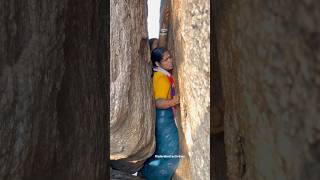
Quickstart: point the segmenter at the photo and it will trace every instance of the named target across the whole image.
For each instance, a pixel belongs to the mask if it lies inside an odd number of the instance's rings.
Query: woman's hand
[[[167,100],[165,99],[157,99],[156,102],[156,107],[160,109],[166,109],[174,106],[180,103],[180,100],[179,95],[174,96],[172,99]]]
[[[173,105],[171,106],[174,106],[180,103],[180,99],[179,95],[175,95],[177,96],[174,96],[172,100],[171,100]]]

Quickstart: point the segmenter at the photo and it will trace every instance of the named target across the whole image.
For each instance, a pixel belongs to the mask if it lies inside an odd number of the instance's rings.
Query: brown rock
[[[168,35],[168,47],[176,63],[175,75],[178,82],[178,87],[181,101],[180,104],[181,112],[178,124],[181,152],[185,156],[180,163],[174,179],[210,179],[210,100],[210,59],[209,51],[210,47],[209,40],[209,24],[210,20],[209,13],[209,1],[191,0],[193,1],[173,0],[170,7],[171,13],[170,25]]]
[[[220,65],[223,95],[225,101],[224,124],[226,150],[229,180],[249,179],[261,180],[288,179],[292,180],[305,179],[315,180],[320,178],[319,139],[320,141],[319,100],[320,77],[319,64],[320,18],[319,14],[320,6],[319,1],[302,0],[298,2],[273,0],[267,1],[255,1],[251,0],[235,1],[224,1],[214,0],[217,17],[214,25],[217,39],[218,58]]]
[[[110,17],[111,36],[110,41],[111,52],[110,85],[111,90],[110,95],[110,111],[111,115],[110,124],[110,159],[118,161],[112,161],[112,166],[117,169],[133,173],[137,171],[142,165],[144,160],[153,154],[155,147],[154,126],[155,122],[154,109],[155,107],[152,100],[151,72],[152,64],[150,60],[150,53],[148,45],[147,32],[147,1],[120,1],[112,0],[110,3],[111,8]]]
[[[71,180],[106,179],[106,134],[107,130],[105,121],[106,113],[106,60],[106,18],[104,12],[105,1],[83,1],[79,2],[74,0],[56,1],[35,1],[28,0],[20,2],[6,1],[0,2],[0,118],[0,179],[13,180],[25,179],[29,180],[60,179]]]

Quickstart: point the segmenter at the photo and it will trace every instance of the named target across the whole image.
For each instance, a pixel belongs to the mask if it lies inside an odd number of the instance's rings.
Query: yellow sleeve
[[[153,86],[155,99],[168,99],[169,97],[170,83],[168,79],[165,75],[157,75],[159,76],[154,76],[153,81]]]

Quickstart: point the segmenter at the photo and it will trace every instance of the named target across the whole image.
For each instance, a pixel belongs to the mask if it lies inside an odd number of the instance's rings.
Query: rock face
[[[181,102],[180,103],[181,112],[178,125],[179,126],[180,142],[182,149],[182,153],[185,157],[178,168],[175,179],[210,179],[210,100],[210,56],[209,52],[210,48],[209,26],[210,20],[209,12],[210,6],[209,1],[195,0],[188,1],[180,0],[172,0],[170,7],[171,12],[170,25],[168,35],[168,47],[173,57],[176,64],[175,76],[177,77]]]
[[[107,25],[105,9],[107,1],[83,1],[67,0],[60,2],[54,1],[38,2],[29,0],[19,2],[5,1],[0,1],[0,59],[0,165],[0,179],[10,180],[31,179],[35,180],[76,179],[106,179],[106,131],[106,96],[107,92],[106,81],[106,30]]]
[[[110,124],[110,159],[117,160],[112,162],[113,168],[129,172],[135,172],[141,167],[144,160],[148,157],[152,155],[155,149],[155,142],[154,127],[155,123],[154,104],[152,96],[151,76],[152,64],[150,58],[150,52],[148,44],[147,29],[147,0],[135,1],[122,1],[112,0],[110,3],[111,8],[110,17],[110,45],[111,49],[110,86],[111,91],[110,94],[110,111],[111,115]]]
[[[273,0],[265,1],[242,0],[238,1],[229,0],[225,1],[215,0],[214,4],[216,12],[210,12],[216,15],[216,19],[214,23],[217,41],[218,60],[220,65],[223,93],[225,104],[224,124],[225,140],[229,180],[251,179],[259,180],[288,179],[293,180],[308,179],[313,180],[320,179],[320,123],[319,119],[320,111],[319,97],[320,79],[319,49],[320,35],[319,17],[320,2],[304,0],[298,2]]]
[[[110,170],[110,180],[146,180],[140,177],[136,176],[135,176],[129,173],[124,172],[112,169],[111,167]]]

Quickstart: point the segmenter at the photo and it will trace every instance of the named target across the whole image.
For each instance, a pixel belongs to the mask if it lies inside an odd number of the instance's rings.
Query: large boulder
[[[262,180],[287,179],[293,180],[304,179],[314,180],[320,179],[320,160],[319,156],[320,126],[319,116],[320,112],[319,98],[320,80],[319,52],[320,30],[320,2],[307,0],[296,1],[282,0],[256,1],[252,0],[228,1],[215,0],[214,4],[216,12],[212,12],[216,17],[213,30],[216,34],[216,43],[221,73],[222,87],[225,104],[224,125],[229,180],[248,179]]]
[[[173,57],[176,67],[174,74],[177,80],[180,97],[180,111],[178,123],[181,152],[184,157],[180,163],[175,176],[176,179],[210,179],[210,87],[210,38],[209,34],[210,30],[209,26],[210,20],[209,11],[210,13],[210,1],[194,0],[189,1],[179,0],[173,0],[168,6],[171,12],[168,36],[168,47]],[[166,3],[162,0],[162,12]]]
[[[107,92],[106,83],[106,28],[107,24],[105,11],[106,1],[82,1],[70,0],[58,1],[40,1],[27,0],[23,1],[0,1],[0,8],[0,92],[0,179],[13,180],[28,179],[26,180],[60,179],[71,180],[106,179],[106,150],[106,139],[107,135],[106,120],[106,96]]]
[[[110,3],[111,8],[110,15],[110,51],[111,55],[110,58],[111,62],[110,71],[110,112],[111,116],[110,123],[110,157],[113,168],[129,172],[135,172],[141,167],[145,159],[153,154],[155,147],[155,118],[154,114],[155,108],[152,96],[151,76],[152,64],[150,58],[150,52],[148,44],[147,21],[147,1],[122,1],[112,0]]]

